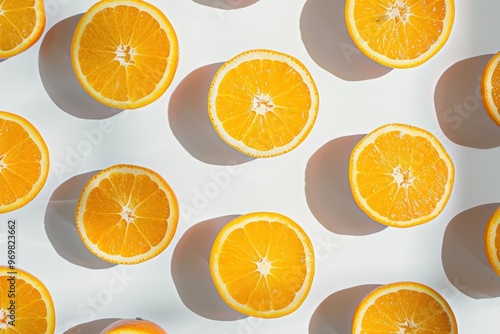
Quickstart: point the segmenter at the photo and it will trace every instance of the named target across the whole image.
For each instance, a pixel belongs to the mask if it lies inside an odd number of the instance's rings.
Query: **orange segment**
[[[76,226],[83,241],[89,250],[103,260],[114,263],[130,264],[142,262],[157,256],[167,247],[174,235],[178,221],[178,204],[174,193],[165,180],[157,173],[144,167],[128,165],[114,165],[98,173],[91,178],[83,189],[77,206],[76,217]]]
[[[45,183],[48,176],[49,164],[49,155],[47,145],[36,128],[29,122],[20,116],[7,112],[0,111],[0,213],[10,212],[23,206],[33,200],[40,191]]]
[[[154,322],[139,318],[134,319],[124,319],[118,320],[114,322],[101,331],[100,334],[167,334],[167,332]]]
[[[166,90],[173,79],[178,63],[178,43],[175,31],[168,19],[160,10],[147,2],[139,0],[103,0],[95,3],[82,17],[75,30],[71,48],[71,55],[75,74],[80,83],[87,92],[98,101],[110,107],[134,109],[144,106],[158,99]]]
[[[0,0],[0,59],[14,56],[28,49],[38,41],[44,31],[46,20],[44,5],[43,0]]]
[[[436,137],[427,131],[413,126],[402,124],[387,124],[374,130],[363,138],[354,148],[351,154],[349,169],[349,181],[354,200],[363,211],[374,220],[389,226],[402,227],[408,227],[425,223],[433,219],[441,213],[449,199],[452,190],[454,179],[454,165],[446,150]]]
[[[405,68],[417,66],[432,58],[444,45],[448,39],[453,25],[455,6],[453,0],[435,0],[431,1],[411,0],[347,0],[345,10],[345,20],[350,35],[356,45],[366,56],[383,65],[395,68]]]
[[[287,217],[276,213],[258,212],[241,216],[228,223],[219,233],[214,242],[210,257],[210,272],[215,285],[222,299],[232,308],[242,313],[256,317],[271,318],[283,316],[293,312],[301,305],[309,292],[314,274],[314,255],[312,245],[308,237],[299,225]]]
[[[358,305],[353,316],[352,334],[393,333],[429,333],[452,334],[458,333],[456,320],[453,312],[446,300],[433,289],[420,283],[410,282],[398,282],[381,286],[368,293]]]
[[[483,104],[488,115],[496,124],[500,126],[500,114],[499,110],[500,104],[500,69],[498,65],[500,60],[500,53],[497,53],[491,58],[484,68],[481,80],[481,92]]]
[[[494,213],[490,218],[485,229],[484,238],[485,252],[489,262],[493,270],[500,276],[500,209],[497,209]]]
[[[303,141],[310,131],[315,121],[318,109],[319,101],[317,89],[310,74],[303,64],[291,56],[271,50],[250,50],[240,54],[224,63],[214,76],[209,92],[208,103],[209,116],[215,129],[224,142],[241,152],[254,157],[268,157],[283,154],[293,149]]]
[[[0,334],[16,334],[21,333],[44,334],[53,334],[55,329],[55,313],[53,301],[49,292],[43,283],[37,278],[31,274],[17,268],[12,270],[4,266],[0,266],[0,298]],[[13,300],[15,312],[13,313],[14,319],[10,318],[11,312],[9,308]],[[15,294],[15,299],[11,294]],[[15,280],[11,279],[15,276]],[[13,320],[15,321],[9,324]]]

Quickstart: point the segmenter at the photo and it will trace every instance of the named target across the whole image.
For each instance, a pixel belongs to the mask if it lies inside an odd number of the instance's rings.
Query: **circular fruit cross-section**
[[[46,182],[49,170],[49,155],[48,148],[43,138],[33,124],[21,116],[8,112],[0,111],[0,213],[10,212],[24,206],[36,197]]]
[[[0,333],[21,333],[44,334],[53,334],[55,330],[56,319],[54,303],[50,293],[47,288],[40,279],[25,271],[18,268],[12,268],[5,266],[0,266],[0,308]]]
[[[132,264],[146,261],[160,254],[168,245],[172,239],[177,227],[179,216],[178,202],[172,189],[158,173],[144,167],[131,165],[119,164],[110,167],[101,171],[92,177],[83,188],[78,202],[75,216],[77,229],[82,240],[87,248],[98,257],[108,262],[122,264]]]
[[[383,65],[394,68],[406,68],[418,66],[432,58],[445,44],[449,38],[454,21],[455,11],[454,0],[436,0],[432,1],[410,0],[347,0],[345,8],[345,19],[348,31],[356,46],[369,58]]]
[[[349,181],[353,197],[358,206],[372,219],[385,225],[397,227],[409,227],[425,223],[435,218],[441,213],[448,201],[452,191],[454,180],[454,166],[452,160],[439,140],[431,133],[423,129],[410,125],[393,123],[384,125],[372,131],[359,141],[352,151],[349,166]]]
[[[178,63],[178,43],[176,34],[173,27],[163,12],[146,1],[138,0],[103,0],[97,2],[84,13],[75,29],[71,46],[71,56],[74,72],[81,86],[95,99],[103,104],[114,108],[127,109],[135,109],[151,103],[159,98],[166,90],[173,79]]]
[[[304,65],[299,60],[289,55],[271,50],[257,49],[244,52],[225,62],[215,74],[210,87],[208,97],[208,113],[215,130],[223,141],[230,146],[247,155],[254,157],[270,157],[280,155],[292,150],[305,140],[314,125],[319,107],[319,96],[314,80]]]
[[[458,333],[456,318],[451,308],[445,299],[433,289],[423,284],[414,282],[396,282],[377,287],[367,294],[358,305],[353,315],[352,334],[397,333],[433,333],[454,334]]]
[[[256,212],[237,217],[222,228],[218,234],[213,244],[210,256],[210,272],[217,291],[226,304],[237,311],[250,316],[265,318],[276,318],[292,313],[300,306],[307,296],[311,287],[315,269],[313,248],[309,238],[305,232],[296,222],[281,214],[269,212]]]

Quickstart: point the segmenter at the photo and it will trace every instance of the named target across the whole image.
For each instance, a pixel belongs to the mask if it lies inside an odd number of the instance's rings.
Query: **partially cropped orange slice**
[[[266,318],[280,317],[292,313],[302,304],[309,292],[312,282],[315,268],[313,248],[308,236],[300,226],[289,218],[278,213],[264,212],[257,212],[240,216],[227,224],[219,233],[214,242],[210,256],[210,273],[217,290],[223,300],[231,307],[237,311],[250,316]]]
[[[121,319],[116,321],[108,326],[102,330],[100,334],[166,334],[168,333],[157,324],[149,320],[138,318],[133,319]]]
[[[146,1],[138,0],[104,0],[98,1],[84,13],[75,30],[71,47],[71,57],[75,74],[82,87],[94,98],[103,104],[114,108],[131,109],[142,107],[158,99],[166,90],[173,79],[178,63],[178,40],[174,29],[170,22],[162,11]]]
[[[500,276],[500,209],[497,209],[494,213],[490,218],[487,224],[484,235],[484,240],[486,255],[489,262],[493,270]]]
[[[500,68],[499,64],[500,60],[500,52],[492,57],[488,62],[485,67],[482,74],[481,83],[481,92],[483,104],[487,113],[492,120],[496,124],[500,127],[500,110],[499,112],[500,104]]]
[[[297,59],[289,55],[271,50],[257,49],[243,52],[227,61],[219,68],[212,81],[209,92],[208,101],[208,111],[210,119],[216,131],[223,141],[232,147],[243,153],[253,157],[270,157],[280,155],[292,150],[305,140],[311,130],[316,119],[319,106],[318,92],[314,80],[304,65]]]
[[[413,282],[398,282],[384,285],[377,288],[368,293],[358,305],[353,316],[352,334],[376,334],[381,333],[394,334],[403,333],[454,334],[458,333],[457,323],[453,311],[445,299],[437,292],[424,284]]]
[[[43,0],[0,0],[0,59],[14,56],[26,50],[35,44],[39,40],[43,33],[46,22],[46,18]]]
[[[435,218],[442,212],[450,197],[453,187],[455,171],[453,163],[445,148],[436,136],[426,130],[406,124],[393,123],[384,125],[374,130],[361,139],[351,152],[349,168],[349,181],[353,197],[358,206],[370,217],[374,220],[385,225],[397,227],[409,227],[425,223]]]
[[[454,20],[455,12],[454,0],[434,0],[430,1],[414,0],[347,0],[345,8],[345,18],[348,31],[357,47],[369,58],[385,66],[396,68],[406,68],[418,66],[433,57],[445,44],[450,36]]]
[[[27,272],[17,268],[11,269],[8,267],[0,266],[0,308],[0,334],[15,334],[19,333],[42,334],[51,334],[55,333],[56,318],[53,300],[50,293],[46,287],[38,278]]]
[[[76,226],[83,242],[90,251],[100,258],[111,263],[132,264],[146,261],[160,254],[168,245],[172,239],[177,228],[179,211],[176,197],[172,189],[160,175],[152,170],[139,166],[119,164],[105,169],[93,176],[87,183],[82,191],[76,210]]]
[[[8,112],[0,111],[0,213],[10,212],[24,206],[35,198],[41,190],[47,180],[49,169],[49,154],[47,146],[43,138],[33,124],[26,119],[18,115]]]

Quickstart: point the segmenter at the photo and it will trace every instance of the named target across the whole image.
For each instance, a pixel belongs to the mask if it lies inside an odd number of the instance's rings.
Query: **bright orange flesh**
[[[136,319],[122,319],[115,322],[111,324],[103,330],[102,330],[100,334],[167,334],[167,332],[154,322],[138,318]]]
[[[46,20],[44,5],[43,0],[0,0],[0,59],[14,56],[28,49],[39,40],[45,28]]]
[[[274,156],[285,153],[293,149],[303,141],[310,131],[316,118],[319,103],[317,89],[311,76],[303,64],[291,56],[271,50],[250,50],[240,54],[224,63],[214,77],[209,91],[208,106],[209,116],[215,129],[221,138],[230,146],[248,155],[256,157],[265,157]]]
[[[177,37],[173,28],[166,16],[157,8],[142,0],[105,0],[97,2],[84,14],[75,30],[71,50],[71,55],[75,74],[83,88],[98,101],[111,107],[120,108],[137,108],[147,105],[160,97],[170,85],[176,70],[178,62],[178,46]]]
[[[55,329],[55,313],[53,301],[49,292],[42,282],[34,276],[22,270],[18,269],[11,270],[7,267],[1,266],[0,269],[0,300],[0,334],[17,334],[21,333],[40,334],[53,334]],[[15,315],[14,326],[8,322],[12,320],[9,316],[10,312],[8,309],[13,299],[15,303]],[[15,276],[15,288],[11,289],[11,281],[8,279]],[[11,290],[15,293],[15,298],[8,297]],[[17,273],[13,276],[12,272]]]
[[[413,67],[419,65],[433,57],[444,45],[449,37],[454,19],[454,0],[435,0],[431,1],[411,0],[347,0],[345,11],[345,17],[348,30],[354,42],[366,56],[388,67],[400,68]]]
[[[25,119],[15,114],[0,111],[0,213],[9,212],[17,209],[29,203],[40,191],[45,183],[48,176],[49,162],[49,157],[47,145],[35,127]]]
[[[260,212],[241,216],[228,223],[219,233],[213,245],[210,258],[210,272],[215,285],[223,300],[232,308],[242,313],[252,316],[266,318],[280,317],[295,311],[302,303],[309,291],[314,273],[314,256],[312,246],[305,232],[294,222],[281,214]]]
[[[104,170],[95,175],[85,186],[80,197],[76,214],[76,224],[82,240],[92,253],[109,262],[127,264],[142,262],[156,256],[164,250],[170,242],[175,232],[178,221],[178,205],[174,193],[167,183],[155,172],[143,167],[127,165],[115,165]]]
[[[400,282],[389,284],[376,288],[366,295],[356,308],[353,318],[352,334],[367,334],[384,333],[389,334],[412,333],[454,334],[458,333],[456,320],[453,312],[449,305],[443,297],[431,288],[422,284],[413,282]]]
[[[500,53],[497,53],[492,57],[486,65],[483,71],[481,82],[481,89],[482,101],[486,111],[490,118],[500,127],[500,114],[499,110],[500,104],[500,67],[498,66],[500,61]]]
[[[349,180],[353,196],[359,207],[371,218],[385,225],[399,227],[408,227],[428,222],[437,216],[444,208],[450,196],[454,180],[454,166],[449,156],[442,145],[434,135],[422,129],[404,124],[388,124],[376,129],[366,136],[356,145],[351,154],[349,170]]]
[[[484,238],[485,250],[487,258],[493,270],[500,276],[500,209],[497,209],[494,213],[490,218],[487,224],[485,231]]]

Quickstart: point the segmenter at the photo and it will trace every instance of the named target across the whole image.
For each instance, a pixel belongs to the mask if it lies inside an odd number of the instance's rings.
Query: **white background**
[[[41,279],[52,293],[57,313],[57,333],[97,333],[114,319],[140,316],[157,322],[171,334],[206,333],[274,333],[349,334],[352,309],[364,294],[376,285],[404,280],[418,281],[434,288],[447,299],[456,315],[460,333],[495,333],[500,315],[500,280],[488,266],[481,243],[485,222],[499,203],[500,129],[487,118],[478,94],[479,77],[486,61],[500,49],[498,40],[500,1],[456,0],[456,16],[451,36],[444,48],[431,60],[414,69],[391,70],[371,62],[361,55],[347,35],[343,16],[344,0],[150,0],[170,18],[180,42],[180,63],[172,84],[161,98],[143,109],[117,112],[99,105],[85,94],[76,82],[69,59],[69,43],[78,18],[95,1],[85,0],[46,0],[47,26],[41,40],[25,53],[0,62],[0,110],[18,113],[32,122],[44,137],[50,150],[51,168],[47,183],[35,200],[17,211],[0,215],[1,247],[0,264],[6,264],[6,223],[9,218],[18,219],[18,265]],[[206,92],[212,76],[221,63],[241,52],[253,48],[267,48],[291,54],[306,64],[318,86],[321,104],[316,124],[307,139],[291,153],[268,159],[250,159],[223,145],[212,129],[205,111]],[[257,211],[276,211],[296,220],[309,234],[316,251],[316,274],[309,296],[297,311],[283,318],[262,320],[245,317],[227,308],[218,297],[210,280],[207,261],[211,244],[220,227],[236,215]],[[362,135],[388,122],[403,122],[424,128],[435,134],[444,144],[456,165],[456,179],[450,202],[439,217],[425,225],[407,229],[386,228],[368,219],[353,203],[347,181],[347,162],[350,151]],[[79,240],[73,221],[75,202],[85,181],[96,171],[118,163],[138,164],[158,171],[177,193],[182,212],[178,228],[172,243],[161,255],[145,263],[131,266],[115,266],[99,261],[88,253]]]

